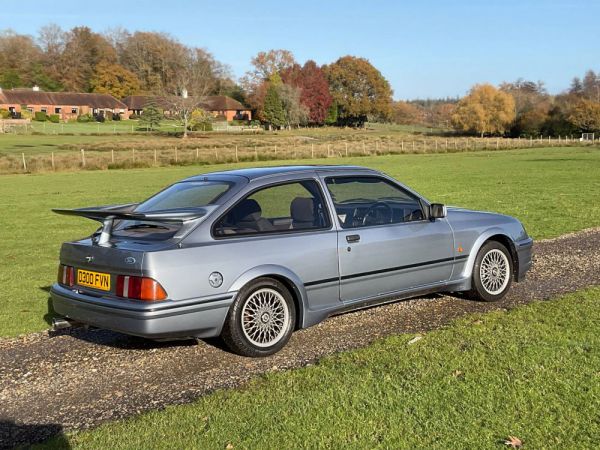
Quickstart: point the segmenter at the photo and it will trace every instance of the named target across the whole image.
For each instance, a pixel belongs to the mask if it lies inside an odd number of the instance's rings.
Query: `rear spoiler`
[[[57,214],[83,217],[98,221],[103,224],[102,231],[98,242],[99,246],[108,243],[113,228],[114,220],[132,220],[156,222],[171,223],[182,223],[191,220],[202,218],[207,214],[207,210],[202,208],[179,208],[146,212],[131,212],[136,204],[73,209],[51,209]]]

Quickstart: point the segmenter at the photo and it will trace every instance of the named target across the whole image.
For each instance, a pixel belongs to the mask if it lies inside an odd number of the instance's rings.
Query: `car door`
[[[344,303],[430,285],[446,281],[451,277],[454,253],[453,233],[446,219],[429,220],[423,209],[424,203],[411,192],[383,177],[358,175],[325,177],[325,182],[334,205],[340,228],[338,235],[338,249],[340,280],[340,298]]]

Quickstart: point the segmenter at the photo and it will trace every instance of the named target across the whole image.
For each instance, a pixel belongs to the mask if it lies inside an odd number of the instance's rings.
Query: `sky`
[[[0,0],[0,30],[11,29],[19,33],[35,35],[41,26],[54,22],[65,29],[84,24],[99,32],[120,26],[130,30],[159,31],[169,33],[185,44],[206,48],[220,61],[230,66],[234,75],[240,78],[250,67],[250,59],[260,51],[282,48],[292,51],[299,63],[311,58],[320,64],[331,63],[341,56],[352,55],[368,58],[392,84],[395,99],[434,98],[463,96],[474,83],[513,81],[520,77],[534,81],[543,80],[551,94],[567,89],[573,76],[582,76],[587,69],[600,70],[600,1],[564,0],[503,0],[436,0],[393,1],[389,0],[304,0],[300,2],[270,1],[243,1],[131,0],[124,2],[87,2],[69,0],[20,2],[11,0]]]

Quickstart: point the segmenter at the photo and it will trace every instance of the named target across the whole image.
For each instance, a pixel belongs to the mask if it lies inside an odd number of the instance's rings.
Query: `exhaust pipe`
[[[79,323],[66,318],[58,317],[56,317],[52,319],[52,331],[57,331],[73,327],[79,326],[82,324],[79,324]]]

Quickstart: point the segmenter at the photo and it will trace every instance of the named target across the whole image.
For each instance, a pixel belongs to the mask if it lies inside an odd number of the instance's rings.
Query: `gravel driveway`
[[[374,340],[392,334],[422,332],[437,328],[464,314],[507,308],[600,284],[600,227],[535,244],[534,267],[525,282],[514,285],[509,295],[500,303],[486,304],[448,296],[431,296],[397,303],[334,317],[314,327],[295,333],[286,348],[278,354],[264,359],[250,359],[237,356],[222,350],[217,341],[200,342],[157,343],[101,330],[77,330],[53,336],[45,332],[0,341],[0,448],[39,441],[68,430],[80,429],[172,404],[189,402],[215,389],[237,386],[262,373],[298,367],[335,352],[365,346]]]

